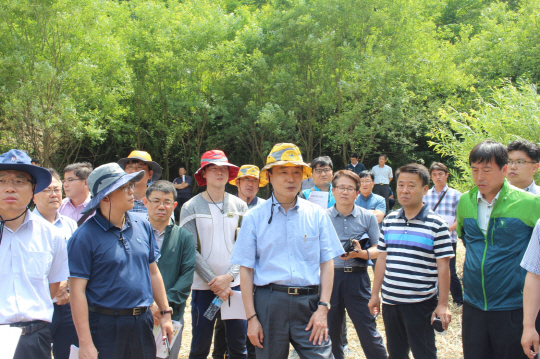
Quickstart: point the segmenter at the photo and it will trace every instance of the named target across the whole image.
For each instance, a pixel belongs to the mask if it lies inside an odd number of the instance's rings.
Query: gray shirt
[[[369,237],[370,247],[377,245],[380,234],[379,227],[376,217],[371,211],[362,208],[354,204],[354,210],[348,215],[344,216],[336,210],[335,206],[327,209],[326,211],[331,221],[342,244],[346,243],[348,239],[355,239],[359,241],[366,235]],[[359,266],[364,267],[368,266],[368,262],[364,260],[355,258],[344,261],[340,256],[334,258],[334,267],[339,268]]]

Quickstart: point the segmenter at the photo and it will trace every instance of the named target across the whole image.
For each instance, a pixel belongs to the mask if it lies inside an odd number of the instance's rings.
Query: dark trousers
[[[21,335],[14,355],[13,359],[51,359],[51,333],[47,325],[43,328],[30,334],[25,335]]]
[[[386,214],[390,213],[393,210],[390,207],[389,199],[390,195],[390,189],[389,185],[383,184],[375,184],[374,188],[373,189],[373,193],[374,193],[381,196],[385,198],[386,206]]]
[[[174,208],[175,219],[178,223],[180,220],[180,213],[182,206],[191,198],[177,198],[176,201],[177,201],[177,205],[175,209]]]
[[[269,288],[256,287],[254,299],[255,309],[264,334],[263,349],[255,347],[257,359],[287,359],[289,352],[289,343],[291,343],[301,359],[332,359],[332,347],[330,338],[320,345],[308,341],[312,331],[305,330],[312,315],[318,308],[319,295],[315,293],[310,295],[290,295],[284,292],[276,291]]]
[[[457,247],[457,243],[452,243],[452,247],[455,255],[454,257],[450,259],[450,273],[451,275],[450,290],[454,303],[463,304],[463,295],[461,282],[457,274],[456,267],[456,261],[457,253],[456,249]]]
[[[71,345],[79,346],[78,336],[73,321],[71,311],[70,303],[63,305],[54,304],[54,312],[52,320],[49,324],[49,328],[51,333],[53,348],[53,354],[55,359],[69,359],[70,349]]]
[[[204,314],[215,297],[215,294],[210,290],[192,290],[192,337],[191,350],[189,356],[190,359],[206,359],[210,351],[214,326],[216,318],[211,321],[204,317]],[[226,333],[227,350],[231,359],[247,359],[246,343],[247,322],[244,320],[226,320],[224,322]],[[238,286],[232,289],[239,290]],[[216,316],[220,315],[219,311]]]
[[[519,309],[506,311],[484,311],[470,305],[465,302],[463,306],[463,311],[462,334],[464,357],[466,359],[514,359],[527,358],[521,345],[521,337],[523,330],[523,310]]]
[[[376,359],[387,358],[386,350],[384,346],[383,341],[376,327],[376,322],[367,305],[371,296],[371,283],[367,271],[351,273],[345,273],[341,271],[335,271],[331,302],[332,307],[328,314],[328,326],[332,344],[332,352],[335,359],[343,359],[344,357],[342,337],[345,308],[354,325],[365,355],[367,359]]]
[[[216,322],[214,332],[214,345],[212,355],[212,359],[227,359],[228,357],[226,337],[226,329],[224,323],[220,318],[216,318]],[[256,359],[255,348],[247,336],[246,337],[246,344],[248,359]]]
[[[154,323],[151,311],[135,316],[113,316],[90,312],[89,317],[90,330],[93,342],[99,354],[98,359],[155,359],[156,355],[156,348],[153,330]]]
[[[417,303],[393,305],[383,304],[382,314],[387,336],[387,346],[389,359],[408,359],[410,349],[415,359],[437,359],[434,330],[431,325],[431,316],[437,305],[437,297],[433,298]]]

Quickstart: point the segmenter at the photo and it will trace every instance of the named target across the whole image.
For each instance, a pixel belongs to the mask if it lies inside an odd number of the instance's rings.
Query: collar
[[[441,192],[438,192],[436,191],[436,187],[434,186],[430,189],[434,192],[439,195],[448,190],[449,188],[448,184],[446,184],[444,188],[443,188]]]
[[[332,183],[329,183],[329,188],[328,193],[331,193],[332,191]],[[316,191],[321,191],[315,184],[313,188]]]
[[[65,201],[66,199],[72,207],[77,209],[77,208],[81,207],[85,208],[87,204],[91,201],[91,197],[90,195],[78,206],[76,208],[71,200],[71,198],[67,198],[63,200]]]
[[[331,207],[331,216],[335,218],[336,217],[339,215],[345,218],[350,216],[357,217],[357,216],[359,213],[359,209],[360,207],[354,204],[352,212],[345,216],[339,212],[336,208],[336,207],[335,203],[334,206]]]
[[[37,207],[36,206],[32,212],[32,213],[40,217],[44,218],[42,214],[38,211]],[[53,223],[54,224],[61,220],[61,216],[57,211],[56,216],[56,217]]]
[[[425,222],[427,219],[427,217],[429,210],[426,204],[424,203],[423,207],[417,215],[411,219],[410,220],[419,220]],[[410,221],[406,217],[404,213],[404,209],[402,207],[398,212],[398,218],[401,218],[407,220],[405,221]]]
[[[37,216],[34,214],[28,209],[27,208],[26,213],[23,223],[14,231],[7,227],[8,226],[4,226],[5,231],[6,230],[8,230],[13,233],[14,233],[24,226],[30,221],[33,221],[37,219]],[[1,238],[1,234],[0,232],[0,236]]]
[[[501,189],[497,194],[492,201],[492,203],[488,203],[483,197],[481,193],[478,190],[477,197],[477,203],[483,202],[490,206],[496,204],[494,203],[498,200],[500,193],[501,195],[502,189],[501,187]]]
[[[246,204],[251,205],[251,204],[255,204],[256,206],[258,198],[256,195],[252,200],[252,201],[248,203],[246,201]],[[239,194],[234,195],[239,198],[238,195]]]
[[[100,209],[96,210],[95,215],[92,217],[103,230],[103,231],[107,232],[111,230],[112,229],[118,229],[118,228],[114,226],[102,215]],[[124,231],[126,229],[131,226],[131,219],[129,213],[130,212],[125,212],[125,218],[126,218],[124,226],[120,231]]]
[[[534,192],[533,189],[533,187],[534,189],[536,185],[534,179],[531,184],[527,187],[524,190],[528,192]]]
[[[360,197],[366,201],[367,201],[373,197],[373,193],[372,191],[368,197],[364,197],[361,192],[359,195]]]
[[[274,205],[281,209],[283,212],[284,214],[285,212],[285,211],[281,204],[279,203],[275,197],[274,192],[272,192],[272,196],[271,197],[267,202],[269,202]],[[296,197],[296,202],[294,206],[289,209],[298,209],[299,207],[300,199],[297,195]]]

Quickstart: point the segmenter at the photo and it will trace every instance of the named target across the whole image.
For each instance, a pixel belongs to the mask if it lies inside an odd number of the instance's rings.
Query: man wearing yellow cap
[[[311,168],[304,163],[299,149],[294,144],[282,143],[274,146],[261,173],[260,178],[269,181],[275,189],[270,199],[249,211],[245,217],[229,262],[240,265],[242,296],[248,322],[248,337],[256,348],[257,359],[287,359],[290,342],[302,358],[332,358],[331,343],[328,335],[327,320],[334,273],[333,258],[345,253],[329,218],[321,207],[298,197],[302,180],[311,176]]]
[[[256,196],[260,187],[264,187],[269,182],[265,179],[261,181],[260,176],[260,171],[258,167],[254,165],[242,165],[235,179],[229,182],[232,185],[237,186],[238,190],[237,196],[245,202],[247,203],[249,209],[253,208],[258,205],[264,203],[266,200]]]
[[[125,172],[129,174],[144,170],[144,175],[142,179],[135,184],[134,197],[135,197],[133,209],[128,212],[135,213],[142,213],[146,218],[147,210],[142,200],[145,197],[147,188],[149,183],[152,183],[160,179],[162,172],[160,165],[156,162],[152,161],[152,157],[149,153],[144,151],[135,150],[130,153],[128,157],[120,159],[118,163]]]

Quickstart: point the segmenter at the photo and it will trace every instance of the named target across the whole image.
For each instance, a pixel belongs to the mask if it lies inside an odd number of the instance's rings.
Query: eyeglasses
[[[509,166],[516,165],[518,167],[520,167],[527,163],[534,163],[532,164],[538,163],[534,161],[518,160],[517,161],[509,160],[508,163]]]
[[[345,192],[349,193],[349,194],[354,192],[355,190],[356,192],[356,189],[351,187],[337,186],[339,187],[335,187],[338,191]]]
[[[324,169],[315,169],[314,172],[319,175],[323,173],[323,172],[326,173],[331,173],[332,171],[332,169],[330,168],[326,168]]]
[[[11,182],[15,187],[20,188],[24,187],[25,186],[29,183],[33,184],[34,183],[32,180],[21,178],[15,178],[7,180],[5,179],[0,179],[0,187],[4,187],[8,185],[9,182]]]
[[[81,181],[85,179],[79,178],[67,178],[69,179],[65,179],[61,182],[66,183],[66,182],[70,183],[72,182],[81,180]]]
[[[156,199],[152,199],[154,200],[150,200],[150,204],[151,203],[156,206],[159,206],[163,204],[166,207],[170,207],[174,205],[174,201],[170,200],[160,201],[162,200]]]
[[[134,182],[128,182],[128,183],[120,187],[121,190],[122,188],[124,192],[127,193],[128,193],[134,190],[135,186]]]
[[[53,193],[57,195],[60,195],[62,193],[62,189],[61,188],[57,188],[51,189],[48,188],[41,191],[41,192],[49,196]]]

